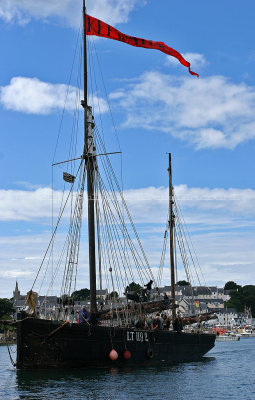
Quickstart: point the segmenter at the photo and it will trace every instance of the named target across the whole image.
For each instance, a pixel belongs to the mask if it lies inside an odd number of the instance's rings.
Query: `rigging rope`
[[[63,207],[58,218],[55,228],[50,241],[46,250],[39,268],[33,283],[31,289],[32,291],[33,289],[35,284],[45,260],[49,250],[55,237],[60,221],[64,211],[69,199],[70,195],[71,195],[74,183],[72,183],[72,185],[65,202]],[[82,160],[78,169],[76,176],[77,176],[81,166],[83,162],[83,160]]]
[[[151,269],[124,197],[123,186],[122,155],[121,159],[121,186],[118,181],[107,153],[104,141],[96,125],[94,131],[94,141],[99,153],[107,154],[99,158],[102,166],[102,174],[100,174],[97,165],[94,172],[95,180],[94,184],[95,194],[96,228],[97,238],[97,253],[99,268],[99,280],[100,290],[102,290],[103,274],[108,288],[112,287],[113,292],[117,290],[121,293],[129,285],[131,281],[136,282],[135,266],[139,280],[144,285],[145,281],[151,279],[156,283]],[[72,291],[76,290],[77,267],[79,256],[81,233],[81,224],[83,209],[83,197],[86,174],[85,160],[82,159],[75,175],[75,162],[67,166],[75,178],[79,177],[76,194],[74,190],[74,182],[65,200],[65,183],[55,228],[52,232],[51,240],[47,248],[33,284],[32,289],[37,281],[43,265],[46,264],[40,290],[46,278],[49,265],[55,254],[53,247],[61,218],[69,201],[71,210],[70,227],[54,271],[52,266],[51,282],[45,300],[56,279],[62,265],[64,265],[64,275],[62,281],[61,296],[70,296]],[[75,106],[72,124],[68,158],[73,159],[77,151],[79,123],[79,113],[80,91],[76,91]],[[54,162],[59,142],[64,114],[63,110],[55,149],[53,157]],[[97,82],[95,77],[98,108],[100,112],[100,100]],[[67,98],[70,91],[71,75],[70,77],[64,108],[66,108]],[[81,86],[81,69],[77,81],[77,87]],[[95,74],[94,65],[89,64],[90,72]],[[121,151],[116,129],[114,125],[118,146]],[[109,109],[112,116],[109,100],[106,94]],[[92,89],[91,90],[93,103],[95,100]],[[75,52],[76,56],[78,45],[77,40]],[[128,310],[124,317],[128,320]],[[124,219],[127,215],[128,226]],[[117,314],[119,323],[122,318]],[[112,299],[116,304],[116,296]],[[52,215],[53,213],[53,199],[52,201]],[[81,53],[79,64],[81,66]],[[49,255],[47,263],[44,262]],[[102,125],[101,113],[100,114],[101,123]],[[89,52],[91,48],[89,44]]]

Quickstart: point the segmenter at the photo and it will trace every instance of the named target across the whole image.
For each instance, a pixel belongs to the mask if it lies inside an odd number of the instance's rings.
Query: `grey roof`
[[[107,295],[108,294],[108,290],[106,289],[102,289],[104,290],[96,290],[96,295]]]
[[[58,304],[57,303],[57,296],[46,296],[48,297],[43,296],[39,296],[38,299],[38,305],[47,304],[54,305]],[[26,296],[20,296],[20,298],[19,299],[14,301],[13,303],[14,307],[24,307],[25,305],[25,300]],[[45,302],[46,299],[46,303]]]
[[[166,286],[162,287],[159,287],[157,291],[156,288],[154,288],[149,292],[153,293],[157,293],[159,290],[159,293],[162,293],[171,291],[171,286]]]
[[[209,286],[208,288],[213,292],[217,292],[218,290],[219,289],[215,286]]]
[[[182,294],[183,295],[187,296],[191,296],[192,294],[191,287],[189,286],[181,286],[177,285],[177,290],[180,290]]]
[[[209,288],[205,286],[196,286],[192,288],[191,286],[179,286],[179,289],[181,289],[183,295],[188,296],[192,296],[192,295],[196,296],[201,295],[211,295],[212,291],[211,288]]]
[[[24,295],[21,296],[20,295],[18,299],[13,299],[13,303],[15,304],[20,301],[23,301],[24,303],[26,296]]]
[[[225,309],[221,309],[220,312],[222,314],[228,314],[232,313],[241,314],[243,314],[238,312],[233,308],[223,308]]]
[[[209,299],[204,298],[206,299],[194,299],[196,300],[200,302],[200,303],[203,302],[209,303],[212,304],[212,303],[217,304],[224,304],[224,303],[223,299],[215,299],[207,298]]]
[[[56,302],[57,300],[57,296],[40,296],[39,295],[38,300],[42,302],[42,301],[47,300],[47,302]]]
[[[222,311],[222,308],[212,307],[208,306],[208,311],[212,311],[213,313],[218,314]]]
[[[25,297],[24,299],[20,299],[15,301],[13,304],[14,307],[24,307],[25,303]]]
[[[165,291],[171,291],[171,287],[172,286],[168,285],[158,289],[162,290],[160,289],[162,289],[163,293]]]

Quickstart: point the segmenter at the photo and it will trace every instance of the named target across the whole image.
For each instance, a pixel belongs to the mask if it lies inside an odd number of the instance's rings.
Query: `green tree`
[[[15,311],[12,304],[9,299],[4,298],[0,298],[0,319],[4,319],[6,317],[10,317]]]
[[[190,286],[190,283],[184,280],[180,280],[182,281],[178,281],[177,284],[177,285],[182,286]]]
[[[234,281],[229,281],[225,284],[224,289],[225,290],[235,290],[241,287],[242,286],[237,285]]]
[[[142,287],[142,286],[134,282],[131,282],[126,288],[125,292],[131,293],[131,292],[133,293],[140,294],[143,288]]]
[[[75,301],[82,301],[89,300],[90,298],[90,290],[86,288],[76,291],[74,291],[71,296],[74,300]]]
[[[255,317],[255,286],[253,285],[247,285],[242,287],[238,285],[238,286],[236,290],[231,290],[230,293],[230,300],[224,303],[226,307],[233,308],[238,312],[243,312],[245,307],[251,308],[253,317]]]
[[[108,294],[106,298],[109,300],[109,299],[116,298],[116,300],[119,296],[118,292],[117,291],[113,291],[109,294]]]

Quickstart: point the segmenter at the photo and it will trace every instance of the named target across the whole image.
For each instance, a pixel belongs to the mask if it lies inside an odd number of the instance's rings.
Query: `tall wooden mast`
[[[171,286],[171,290],[172,304],[175,305],[175,279],[174,258],[174,247],[173,232],[174,224],[173,203],[173,195],[172,176],[171,157],[171,153],[169,153],[169,166],[168,170],[169,174],[169,220],[170,242],[170,264]],[[176,316],[176,310],[174,307],[172,310],[172,319],[174,320]]]
[[[84,155],[87,174],[87,186],[88,208],[88,229],[89,251],[89,262],[90,284],[90,309],[91,313],[97,312],[96,293],[96,266],[95,243],[95,220],[94,209],[95,211],[94,202],[94,180],[95,166],[93,154],[94,154],[93,129],[94,125],[91,106],[88,106],[87,81],[87,54],[86,31],[86,7],[85,0],[83,0],[83,36],[84,58],[84,99],[81,104],[84,108]]]

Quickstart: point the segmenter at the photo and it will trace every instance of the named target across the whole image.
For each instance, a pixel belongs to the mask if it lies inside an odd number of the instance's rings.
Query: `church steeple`
[[[20,290],[18,288],[18,282],[16,281],[15,291],[14,289],[13,294],[13,298],[14,302],[15,300],[19,300],[20,296]]]

